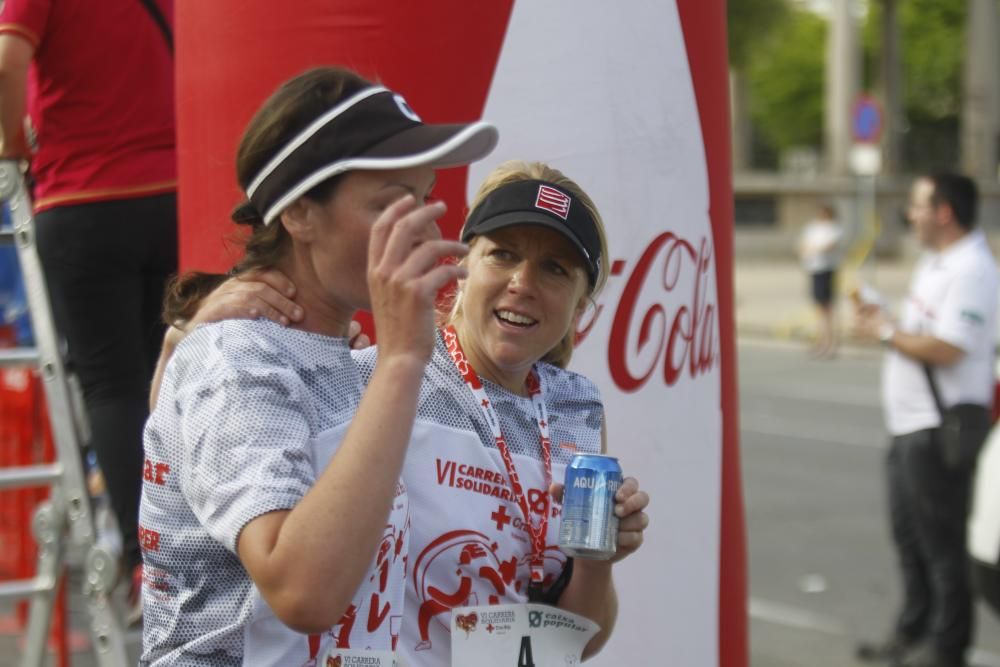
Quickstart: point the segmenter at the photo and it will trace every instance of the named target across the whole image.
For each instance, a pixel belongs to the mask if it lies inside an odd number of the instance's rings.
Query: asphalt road
[[[832,361],[811,361],[799,345],[743,340],[739,347],[742,463],[748,527],[751,667],[854,667],[853,648],[858,639],[886,636],[901,595],[889,534],[884,496],[883,465],[887,442],[882,423],[878,386],[881,356],[877,350],[847,350]],[[1000,666],[1000,620],[983,605],[977,611],[977,640],[971,663],[977,667]]]

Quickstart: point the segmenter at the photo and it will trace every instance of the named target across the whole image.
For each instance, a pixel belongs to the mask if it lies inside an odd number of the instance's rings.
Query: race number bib
[[[407,667],[403,660],[390,651],[372,651],[348,649],[342,649],[331,646],[321,656],[315,667]]]
[[[551,606],[531,603],[488,606],[464,607],[453,609],[451,623],[452,667],[569,667],[580,664],[585,646],[599,629],[597,624],[581,616]]]

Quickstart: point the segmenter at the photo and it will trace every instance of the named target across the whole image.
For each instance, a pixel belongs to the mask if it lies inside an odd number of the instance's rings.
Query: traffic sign
[[[852,133],[855,142],[864,143],[875,143],[879,141],[882,128],[882,109],[875,99],[867,95],[862,94],[856,100],[852,109]]]

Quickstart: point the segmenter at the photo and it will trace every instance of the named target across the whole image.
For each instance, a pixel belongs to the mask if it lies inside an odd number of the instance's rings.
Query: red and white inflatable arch
[[[457,233],[466,200],[483,176],[502,159],[546,160],[578,181],[594,197],[608,226],[614,273],[587,322],[574,367],[599,382],[607,405],[610,448],[653,496],[645,548],[616,569],[622,609],[614,638],[594,665],[747,666],[746,569],[738,448],[737,388],[732,293],[732,219],[724,0],[646,0],[625,5],[589,0],[471,2],[463,0],[355,2],[344,0],[226,0],[176,4],[182,266],[186,268],[227,269],[239,251],[227,242],[234,230],[227,213],[239,199],[233,164],[239,136],[256,107],[280,82],[315,64],[344,64],[401,92],[426,121],[488,120],[498,125],[502,140],[493,155],[469,169],[442,171],[434,193],[451,204],[445,231]]]

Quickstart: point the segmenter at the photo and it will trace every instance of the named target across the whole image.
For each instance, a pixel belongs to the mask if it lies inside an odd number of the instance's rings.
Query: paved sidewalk
[[[804,341],[812,340],[815,335],[816,314],[811,300],[809,278],[794,258],[765,257],[737,258],[734,268],[735,317],[738,336],[765,337]],[[854,340],[850,333],[853,318],[851,301],[848,295],[851,289],[862,282],[877,288],[895,313],[906,291],[915,259],[904,258],[896,260],[881,260],[859,271],[847,271],[838,276],[837,314],[843,345],[872,345]]]

